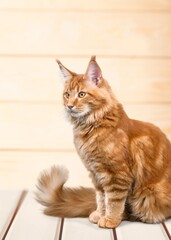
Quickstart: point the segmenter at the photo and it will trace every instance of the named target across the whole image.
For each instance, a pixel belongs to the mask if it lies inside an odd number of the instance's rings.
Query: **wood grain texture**
[[[0,3],[0,7],[1,9],[5,8],[20,9],[46,9],[44,10],[50,9],[55,10],[53,9],[68,10],[100,10],[104,11],[119,10],[153,10],[151,11],[160,10],[167,10],[165,11],[171,10],[171,4],[170,0],[163,0],[165,1],[157,0],[126,0],[128,1],[122,0],[106,0],[108,1],[100,0],[87,0],[86,2],[82,2],[78,0],[69,0],[71,1],[63,0],[57,0],[59,1],[51,0],[28,0],[30,1],[24,0],[7,0],[3,1],[1,0]]]
[[[19,191],[14,191],[8,192],[4,190],[3,192],[1,187],[0,196],[0,216],[1,214],[0,221],[0,239],[2,239],[11,220],[16,209],[16,207],[18,203],[19,199],[21,195],[21,192]]]
[[[1,135],[4,137],[0,139],[0,148],[21,148],[36,149],[34,148],[43,149],[50,149],[48,148],[56,149],[60,149],[64,147],[64,145],[66,150],[68,147],[73,148],[72,139],[72,133],[71,126],[67,122],[64,117],[61,108],[53,104],[48,105],[10,104],[1,104],[0,110],[0,114],[1,122],[0,127]]]
[[[99,228],[95,224],[91,224],[87,218],[85,219],[78,218],[76,219],[65,219],[64,224],[63,231],[63,235],[62,240],[81,240],[79,239],[85,240],[90,239],[107,240],[111,240],[113,239],[112,234],[112,230]]]
[[[40,212],[41,206],[35,201],[33,193],[29,193],[23,203],[17,215],[14,220],[13,224],[10,229],[6,238],[4,239],[11,240],[15,239],[20,240],[24,239],[27,240],[33,239],[50,240],[54,240],[55,238],[56,232],[57,232],[59,228],[60,221],[59,219],[45,216],[44,217],[41,211]]]
[[[170,239],[169,232],[167,236],[162,224],[143,224],[143,223],[123,221],[116,229],[116,234],[114,238],[113,237],[112,230],[108,229],[101,229],[97,227],[97,225],[90,223],[88,219],[84,218],[64,219],[63,226],[63,230],[60,238],[59,238],[61,219],[49,217],[42,214],[42,206],[35,201],[35,197],[33,192],[29,192],[25,197],[21,203],[18,211],[13,220],[13,224],[11,225],[8,233],[6,237],[1,239],[29,240],[31,239],[52,240],[50,239],[62,240],[81,240],[79,239],[85,240],[89,239],[92,240],[96,239],[98,240],[102,239],[111,240],[145,240],[143,239],[149,240],[154,239],[159,240],[163,240]],[[6,208],[7,214],[11,210],[11,206],[15,208],[15,204],[17,204],[17,198],[19,192],[9,191],[0,191],[0,195],[1,203],[3,203],[0,207],[1,213],[1,217],[0,222],[6,222],[2,217],[2,213]],[[170,220],[166,220],[165,225],[167,225],[168,231],[170,231],[169,226]]]
[[[14,104],[0,104],[0,116],[1,120],[0,129],[1,134],[0,145],[0,149],[59,149],[74,149],[72,138],[72,126],[68,124],[63,115],[62,110],[62,106],[52,104],[46,105]],[[157,125],[171,138],[171,127],[170,123],[171,117],[171,104],[166,105],[158,104],[157,105],[153,104],[144,105],[132,104],[125,104],[125,109],[129,116],[133,118],[145,121],[151,122]]]
[[[146,12],[142,13],[123,13],[119,12],[113,13],[109,13],[97,12],[95,16],[93,12],[66,12],[68,13],[62,12],[24,12],[2,11],[0,15],[0,30],[1,34],[0,55],[33,55],[37,54],[54,55],[90,55],[96,53],[96,54],[126,56],[124,55],[139,56],[162,57],[171,57],[171,46],[170,42],[171,34],[171,13],[154,13],[154,14]]]
[[[97,56],[97,60],[102,69],[103,75],[109,82],[112,87],[115,94],[121,102],[150,103],[171,103],[171,59],[134,59],[130,58],[126,59],[110,58],[101,57]],[[33,103],[38,102],[42,104],[56,102],[61,103],[63,87],[63,85],[59,77],[59,69],[54,58],[0,58],[0,101],[21,102],[31,102]],[[71,70],[80,73],[84,73],[90,57],[82,58],[71,57],[66,58],[58,56],[63,63]]]
[[[135,223],[135,222],[133,223],[125,221],[121,223],[121,225],[116,229],[117,235],[119,240],[125,240],[125,239],[129,240],[133,239],[144,240],[144,239],[149,240],[153,239],[158,240],[165,240],[167,239],[164,233],[164,230],[160,224],[151,224]]]
[[[104,76],[110,83],[119,101],[123,103],[127,112],[130,117],[155,123],[171,138],[171,46],[170,42],[171,36],[171,0],[89,0],[85,1],[73,0],[14,0],[0,0],[0,130],[1,134],[0,143],[0,188],[14,188],[34,187],[38,173],[42,169],[56,163],[67,165],[72,175],[69,184],[77,184],[81,180],[83,184],[90,184],[86,172],[74,150],[73,142],[72,129],[63,116],[63,111],[61,98],[63,86],[59,83],[58,68],[55,62],[55,58],[59,58],[68,68],[76,72],[84,73],[91,54],[96,54]]]
[[[7,150],[7,151],[0,152],[0,189],[21,189],[25,188],[29,189],[34,190],[37,183],[37,179],[41,171],[45,169],[49,169],[52,165],[62,165],[66,167],[69,171],[69,178],[66,184],[68,186],[76,186],[80,185],[89,187],[92,186],[90,178],[88,177],[88,173],[78,156],[76,151],[34,151],[21,151],[23,150],[15,151],[11,151]]]

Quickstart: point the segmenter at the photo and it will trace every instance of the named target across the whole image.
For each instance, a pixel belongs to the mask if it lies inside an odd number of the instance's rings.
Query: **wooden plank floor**
[[[28,192],[23,191],[19,192],[9,191],[0,191],[0,239],[5,240],[75,240],[105,240],[167,240],[171,240],[171,219],[164,222],[160,224],[146,224],[134,222],[123,221],[119,227],[115,229],[107,230],[109,229],[99,229],[96,225],[89,223],[88,219],[84,218],[63,219],[50,217],[46,216],[42,214],[42,207],[35,201],[33,192]]]

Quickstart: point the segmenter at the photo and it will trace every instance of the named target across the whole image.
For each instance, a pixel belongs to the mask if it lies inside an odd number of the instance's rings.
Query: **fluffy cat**
[[[50,171],[45,171],[41,173],[38,182],[37,200],[46,207],[44,211],[47,215],[66,217],[82,217],[89,216],[90,221],[98,224],[99,227],[108,228],[112,228],[118,226],[123,219],[133,217],[137,220],[148,223],[155,223],[160,222],[171,216],[171,145],[163,132],[157,127],[150,123],[130,119],[125,112],[122,106],[116,99],[107,81],[102,77],[102,73],[100,68],[96,61],[95,56],[92,56],[85,74],[81,75],[72,72],[63,66],[61,62],[57,60],[59,66],[64,80],[63,102],[67,115],[73,126],[74,141],[76,149],[83,163],[89,172],[95,189],[87,188],[69,188],[63,186],[67,179],[68,173],[65,168],[57,167],[52,167]]]

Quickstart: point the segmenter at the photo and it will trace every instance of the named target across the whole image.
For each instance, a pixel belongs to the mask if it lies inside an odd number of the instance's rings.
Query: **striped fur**
[[[171,216],[171,144],[161,130],[152,124],[130,119],[125,112],[122,106],[116,99],[108,83],[102,76],[101,70],[94,56],[91,59],[85,74],[81,75],[74,73],[67,69],[58,61],[65,84],[63,97],[64,105],[68,118],[73,125],[74,141],[76,149],[83,163],[89,172],[95,189],[73,189],[62,187],[67,177],[60,168],[54,168],[48,173],[44,173],[40,176],[39,183],[39,191],[37,194],[38,201],[46,206],[45,213],[51,215],[67,217],[88,216],[91,222],[96,223],[101,227],[112,228],[118,226],[124,217],[133,217],[138,220],[149,223],[157,223]]]

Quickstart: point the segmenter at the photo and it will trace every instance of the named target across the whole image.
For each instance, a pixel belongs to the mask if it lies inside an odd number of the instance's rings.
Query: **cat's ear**
[[[92,56],[89,63],[88,67],[86,71],[86,74],[85,75],[88,80],[92,83],[97,86],[101,83],[102,79],[102,73],[100,68],[96,61],[96,56]]]
[[[64,82],[69,80],[73,77],[73,73],[64,66],[60,61],[56,59],[57,64],[58,63],[61,73],[61,77],[63,81]]]

